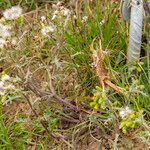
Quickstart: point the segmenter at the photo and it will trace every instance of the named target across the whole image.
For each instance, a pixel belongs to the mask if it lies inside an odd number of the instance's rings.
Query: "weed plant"
[[[0,55],[1,75],[0,88],[1,92],[0,111],[0,149],[8,150],[33,149],[45,150],[52,149],[85,149],[80,147],[81,141],[92,140],[98,141],[100,147],[104,146],[103,140],[110,139],[112,149],[116,149],[121,143],[125,142],[126,149],[134,147],[128,143],[126,139],[132,140],[134,138],[139,139],[149,146],[150,132],[149,122],[150,114],[150,80],[149,57],[149,26],[145,26],[143,31],[147,36],[148,42],[144,44],[144,49],[148,54],[140,59],[140,62],[134,63],[135,73],[133,74],[129,73],[126,58],[128,39],[128,27],[121,17],[118,2],[93,0],[94,1],[87,0],[74,3],[63,1],[59,2],[53,1],[42,1],[39,3],[33,0],[21,1],[9,1],[7,2],[2,0],[0,3],[1,10],[5,11],[15,5],[20,5],[23,12],[21,15],[9,20],[4,15],[0,20],[1,35],[5,29],[9,34],[4,37],[0,35]],[[103,60],[104,67],[112,82],[117,86],[123,89],[123,93],[119,93],[108,87],[102,88],[96,75],[90,47],[95,37],[94,48],[103,52],[105,56]],[[3,79],[9,76],[9,80],[4,89]],[[10,89],[8,85],[13,84]]]

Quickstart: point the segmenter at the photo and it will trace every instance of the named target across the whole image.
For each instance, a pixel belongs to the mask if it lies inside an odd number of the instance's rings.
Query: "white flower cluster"
[[[10,37],[11,35],[9,31],[10,27],[6,25],[4,25],[0,23],[0,49],[2,49],[6,46],[7,42],[6,39]]]
[[[46,19],[46,17],[45,16],[41,16],[41,18],[40,18],[43,23]]]
[[[12,8],[8,9],[6,9],[3,13],[3,15],[4,17],[0,19],[0,49],[2,49],[6,46],[8,45],[6,44],[10,42],[10,38],[12,35],[10,31],[10,30],[12,27],[8,25],[4,25],[4,23],[7,23],[4,21],[9,20],[14,20],[21,16],[22,14],[22,8],[18,6],[13,6]],[[16,43],[16,41],[15,43],[13,39],[12,41],[12,45],[15,45]]]
[[[70,16],[71,12],[69,9],[65,8],[64,7],[61,11],[63,15],[63,16],[68,17],[66,16]]]
[[[54,24],[51,23],[50,25],[46,26],[44,26],[41,30],[41,34],[44,36],[48,36],[49,33],[53,33],[54,32],[56,28]]]
[[[54,11],[52,16],[52,20],[58,19],[60,22],[61,20],[64,25],[64,27],[65,27],[69,19],[70,19],[71,13],[70,9],[67,8],[61,5],[63,4],[60,2],[56,3],[58,4],[53,4],[53,6],[52,6],[55,11]]]
[[[9,31],[10,27],[6,25],[4,25],[0,23],[0,37],[4,39],[6,39],[6,38],[11,36],[10,32]]]
[[[6,9],[3,13],[4,18],[7,20],[13,20],[19,18],[22,14],[22,8],[19,6],[14,6],[9,9]]]
[[[62,16],[66,17],[69,16],[70,16],[71,12],[68,8],[66,8],[63,6],[62,6],[61,2],[56,3],[58,4],[53,4],[53,6],[52,6],[55,10],[53,13],[52,20],[53,20],[58,17],[58,18]]]
[[[6,40],[5,40],[2,38],[0,38],[0,49],[3,49],[6,44]]]
[[[55,4],[53,4],[52,9],[53,7],[52,17],[51,19],[54,23],[55,21],[59,22],[59,25],[63,25],[65,28],[68,21],[69,20],[71,15],[71,11],[67,8],[63,6],[61,2],[60,1]],[[55,25],[51,22],[48,24],[46,20],[46,17],[45,16],[41,16],[40,19],[42,23],[41,22],[42,26],[42,29],[40,31],[43,36],[48,37],[50,33],[54,33],[56,30],[56,25]]]
[[[88,18],[88,16],[83,16],[82,19],[81,23],[82,22],[83,23],[87,22]]]
[[[6,75],[2,75],[0,82],[0,96],[4,96],[6,94],[10,91],[14,90],[15,86],[11,83],[11,79],[9,75],[5,74]]]
[[[124,107],[126,108],[122,108],[119,112],[120,117],[125,118],[129,116],[132,112],[132,109],[131,111],[129,107]]]

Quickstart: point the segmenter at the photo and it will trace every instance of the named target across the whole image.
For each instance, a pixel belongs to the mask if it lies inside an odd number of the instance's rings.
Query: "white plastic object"
[[[130,62],[139,60],[141,49],[141,43],[142,33],[143,21],[144,15],[143,0],[122,0],[122,6],[121,8],[123,16],[126,21],[130,22],[129,37],[129,42],[127,54],[127,62]]]
[[[130,0],[121,0],[121,14],[122,14],[124,19],[129,23],[130,21],[131,8],[130,5]]]
[[[132,0],[131,5],[131,13],[130,22],[129,39],[129,43],[127,56],[127,60],[128,62],[135,61],[139,60],[141,49],[141,42],[142,34],[143,20],[144,14],[143,1],[141,0]]]

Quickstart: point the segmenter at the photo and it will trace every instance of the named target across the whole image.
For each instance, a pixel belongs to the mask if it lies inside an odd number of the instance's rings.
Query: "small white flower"
[[[4,15],[5,19],[9,20],[13,20],[16,19],[22,15],[22,8],[19,6],[13,6],[12,8],[8,9],[6,9],[3,13],[3,17]]]
[[[58,15],[60,12],[57,10],[55,10],[53,14]]]
[[[55,65],[57,69],[61,67],[61,63],[57,57],[54,57],[56,58],[52,61],[52,65],[53,63]]]
[[[57,16],[59,13],[58,9],[57,11],[56,9],[54,12],[51,20],[54,20]]]
[[[56,5],[58,6],[62,6],[60,5],[62,4],[59,0]]]
[[[6,38],[11,36],[10,32],[8,30],[11,28],[8,26],[6,26],[0,23],[0,37],[6,39]]]
[[[126,112],[123,110],[122,109],[119,113],[119,114],[123,119],[126,115]]]
[[[4,82],[2,81],[0,81],[0,88],[1,90],[4,86]]]
[[[119,111],[119,115],[123,118],[127,117],[128,116],[132,113],[132,109],[131,111],[129,107],[126,107],[124,108]]]
[[[49,34],[47,33],[54,32],[55,28],[55,26],[53,25],[49,25],[51,26],[46,26],[41,29],[41,31],[42,35],[47,36]]]
[[[65,17],[70,16],[71,12],[69,9],[66,8],[62,10],[62,13]]]
[[[103,25],[105,22],[104,18],[100,23],[100,25]]]
[[[59,10],[64,10],[65,9],[64,6],[59,6]]]
[[[58,4],[53,4],[52,7],[54,9],[59,9],[57,8],[61,7],[61,2],[56,3]]]
[[[96,62],[94,62],[90,64],[91,69],[92,68],[95,68],[96,66]]]
[[[0,39],[0,49],[3,49],[6,44],[6,40],[5,40],[1,38]]]
[[[3,82],[10,80],[10,76],[6,74],[2,76],[1,79]]]
[[[41,16],[41,20],[43,23],[46,19],[46,17],[45,16]]]
[[[72,18],[77,19],[77,16],[75,15],[72,16],[74,17]]]
[[[84,16],[82,19],[82,23],[84,23],[88,20],[88,16]]]
[[[55,14],[53,15],[51,20],[53,20],[58,16]]]
[[[13,38],[11,42],[11,44],[15,46],[16,44],[17,46],[17,39],[15,38]]]
[[[5,95],[5,92],[0,90],[0,95],[3,96]]]

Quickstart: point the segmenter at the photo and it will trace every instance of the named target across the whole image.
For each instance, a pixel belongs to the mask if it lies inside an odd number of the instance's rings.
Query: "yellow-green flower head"
[[[2,76],[6,74],[5,70],[4,72],[3,70],[1,73]]]

